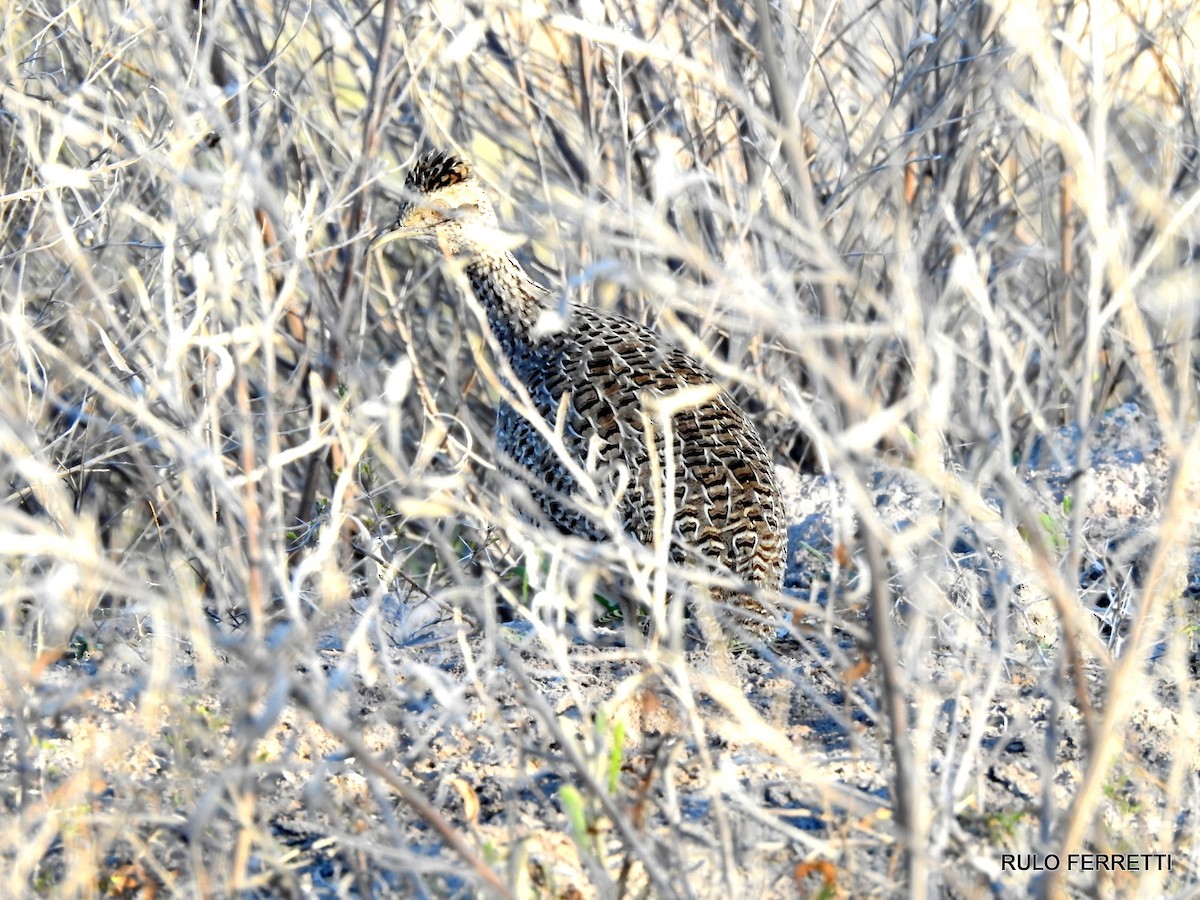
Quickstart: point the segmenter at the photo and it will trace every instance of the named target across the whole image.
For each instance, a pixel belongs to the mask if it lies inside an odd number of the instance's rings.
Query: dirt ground
[[[792,564],[787,584],[799,603],[792,637],[756,654],[591,645],[529,619],[487,627],[435,604],[388,595],[297,626],[282,619],[258,656],[245,653],[244,628],[212,627],[215,666],[196,663],[206,657],[128,612],[98,619],[88,646],[71,659],[43,659],[20,711],[3,724],[0,776],[10,833],[21,830],[35,894],[307,896],[474,896],[501,892],[482,872],[524,897],[890,896],[897,890],[892,756],[880,702],[856,528],[830,478],[788,475]],[[1140,417],[1124,407],[1093,447],[1094,505],[1087,515],[1089,546],[1107,548],[1085,559],[1079,594],[1090,614],[1083,695],[1065,689],[1055,619],[1020,571],[967,531],[935,562],[922,543],[920,579],[897,569],[897,586],[926,584],[945,606],[897,589],[904,636],[927,627],[924,652],[904,659],[913,686],[912,723],[930,819],[928,853],[943,896],[1024,896],[1045,873],[1016,870],[1012,861],[1048,851],[1047,831],[1077,795],[1090,740],[1086,717],[1105,706],[1110,661],[1137,592],[1120,576],[1144,556],[1122,550],[1150,533],[1169,467],[1153,434],[1130,440]],[[1170,854],[1171,871],[1154,875],[1172,896],[1195,890],[1197,731],[1193,656],[1166,638],[1155,645],[1101,804],[1105,852]],[[911,473],[879,471],[870,486],[876,509],[893,529],[917,528],[938,506]],[[1049,507],[1058,506],[1074,443],[1066,431],[1025,476]],[[1147,873],[1071,873],[1070,892],[1131,897],[1146,886]],[[1200,594],[1200,559],[1195,549],[1163,634],[1186,627]],[[55,810],[56,797],[77,790],[86,778],[87,809]],[[75,885],[71,874],[85,859],[99,875]],[[5,894],[20,896],[30,887],[9,882]]]

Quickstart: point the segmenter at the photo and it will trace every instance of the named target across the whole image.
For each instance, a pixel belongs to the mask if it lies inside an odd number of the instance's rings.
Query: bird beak
[[[396,221],[380,229],[372,236],[368,246],[368,251],[375,250],[392,241],[409,238],[415,230],[401,226],[400,222]]]

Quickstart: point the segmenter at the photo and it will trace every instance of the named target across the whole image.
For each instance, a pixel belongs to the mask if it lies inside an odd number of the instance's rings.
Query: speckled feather
[[[652,467],[642,411],[653,409],[652,397],[668,397],[680,389],[713,386],[706,399],[673,415],[675,478],[675,559],[687,559],[689,548],[722,565],[747,584],[772,591],[780,588],[783,566],[782,506],[771,461],[750,419],[702,364],[635,321],[581,304],[570,304],[563,329],[544,334],[535,327],[543,313],[554,306],[552,296],[529,278],[512,255],[488,245],[487,229],[496,227],[489,200],[466,162],[438,151],[415,163],[406,181],[407,200],[393,225],[382,232],[436,243],[447,256],[458,258],[499,346],[543,419],[563,435],[563,443],[573,460],[590,473],[605,495],[614,496],[624,470],[629,474],[617,509],[624,529],[644,544],[653,542],[657,486],[653,481],[655,468],[661,481],[663,454],[662,422],[655,422],[657,467]],[[514,463],[547,518],[565,532],[598,540],[606,537],[603,528],[572,501],[580,486],[549,443],[508,403],[498,409],[495,431],[498,449]],[[727,598],[753,614],[762,615],[766,609],[747,593]]]

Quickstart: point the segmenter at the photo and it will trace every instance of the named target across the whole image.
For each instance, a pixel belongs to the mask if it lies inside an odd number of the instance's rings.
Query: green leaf
[[[623,759],[623,749],[625,733],[625,726],[623,721],[616,721],[611,730],[611,744],[608,757],[607,777],[606,782],[607,791],[610,796],[615,796],[619,786],[619,780]]]
[[[583,798],[579,791],[573,785],[563,785],[559,791],[560,799],[572,833],[576,842],[582,846],[589,846],[589,831],[587,825],[587,818]]]

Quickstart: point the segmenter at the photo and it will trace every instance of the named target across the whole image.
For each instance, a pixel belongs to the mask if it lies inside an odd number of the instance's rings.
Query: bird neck
[[[515,343],[531,344],[534,326],[548,305],[549,293],[528,276],[519,262],[508,252],[475,256],[463,267],[476,297],[484,307],[491,329],[504,347],[509,348]]]

